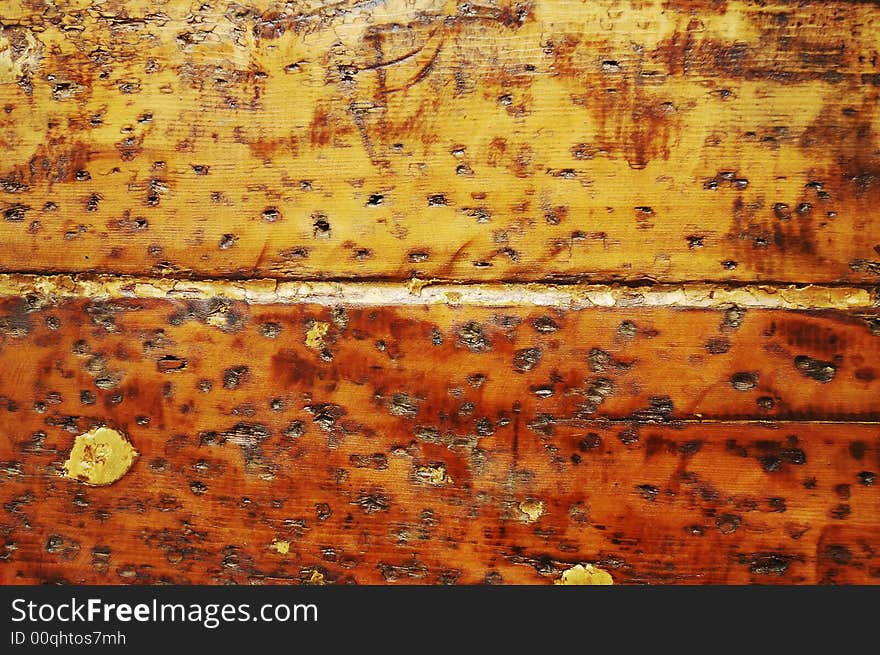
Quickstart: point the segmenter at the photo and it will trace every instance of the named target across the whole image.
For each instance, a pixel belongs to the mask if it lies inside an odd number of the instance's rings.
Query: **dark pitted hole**
[[[764,410],[769,410],[773,409],[775,405],[775,401],[771,397],[763,396],[756,399],[756,403],[758,407]]]
[[[7,208],[4,212],[4,217],[6,221],[15,222],[22,222],[25,218],[25,213],[30,207],[18,204]]]
[[[313,216],[313,232],[315,236],[324,236],[329,235],[331,227],[329,222],[326,216],[319,214]]]
[[[784,220],[789,220],[792,215],[791,211],[788,205],[781,202],[775,203],[773,208],[774,214],[777,219]]]
[[[262,218],[268,222],[275,222],[281,219],[281,214],[279,210],[274,207],[268,207],[262,211]]]
[[[816,359],[803,355],[799,355],[794,358],[794,364],[796,368],[804,376],[822,383],[828,383],[835,377],[836,371],[836,366],[831,362]]]
[[[758,379],[758,374],[753,372],[740,372],[734,374],[730,379],[731,386],[738,391],[747,391],[756,387]]]
[[[596,433],[589,433],[577,442],[577,447],[582,452],[598,449],[602,443],[600,436]]]

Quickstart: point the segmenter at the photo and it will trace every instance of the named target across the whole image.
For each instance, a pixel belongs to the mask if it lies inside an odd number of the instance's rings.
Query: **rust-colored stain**
[[[0,1],[0,460],[0,583],[185,584],[879,584],[880,436],[880,13],[873,2],[701,0],[283,2],[279,0],[85,0],[54,2]]]

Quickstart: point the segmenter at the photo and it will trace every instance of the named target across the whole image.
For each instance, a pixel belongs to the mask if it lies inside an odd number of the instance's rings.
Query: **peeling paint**
[[[563,572],[559,578],[553,583],[560,585],[613,585],[613,579],[611,575],[606,571],[590,564],[583,565],[578,564]]]
[[[68,459],[63,466],[64,476],[94,486],[103,486],[111,484],[119,479],[128,472],[138,454],[126,437],[115,430],[101,426],[76,437]]]

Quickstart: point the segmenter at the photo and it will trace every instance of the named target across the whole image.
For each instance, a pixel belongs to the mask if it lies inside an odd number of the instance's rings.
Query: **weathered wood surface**
[[[749,2],[704,0],[280,2],[265,0],[11,0],[0,2],[0,498],[0,583],[550,583],[577,564],[593,564],[621,583],[880,583],[880,302],[880,12],[875,2]],[[593,286],[521,284],[534,281],[597,283]]]
[[[0,342],[0,499],[0,578],[4,582],[183,583],[550,583],[574,563],[591,562],[624,583],[875,583],[879,580],[880,432],[877,422],[878,314],[775,310],[620,308],[567,311],[537,307],[365,307],[243,303],[219,299],[56,300],[36,294],[2,302]],[[110,487],[90,487],[60,475],[74,436],[102,423],[123,431],[140,454],[131,469]]]
[[[876,282],[880,271],[879,12],[871,2],[562,1],[520,2],[303,2],[7,0],[0,7],[0,244],[0,271],[74,271],[321,278],[431,277],[464,280],[530,280],[547,278]]]
[[[318,404],[338,394],[376,412],[394,414],[397,393],[407,397],[398,413],[415,421],[445,419],[458,426],[460,405],[486,403],[495,410],[517,404],[538,433],[551,432],[555,419],[679,420],[749,419],[879,421],[880,310],[858,317],[842,312],[743,311],[739,309],[689,310],[658,308],[599,309],[574,312],[515,306],[496,308],[435,306],[356,308],[297,305],[253,305],[216,298],[184,301],[149,299],[84,300],[40,307],[40,299],[30,298],[4,300],[0,317],[2,396],[28,414],[35,402],[51,416],[110,410],[126,425],[137,415],[161,412],[160,430],[185,430],[203,411],[227,413],[239,406],[261,411],[273,396],[286,397],[295,408],[305,394]],[[491,414],[474,409],[460,419],[465,426]],[[95,406],[80,404],[80,390],[96,390]],[[43,395],[60,392],[64,402],[52,403]],[[199,389],[201,380],[212,387],[207,393]]]

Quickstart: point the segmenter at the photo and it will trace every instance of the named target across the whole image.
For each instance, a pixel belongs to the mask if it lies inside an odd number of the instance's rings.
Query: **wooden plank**
[[[574,1],[455,3],[434,0],[332,3],[130,1],[37,3],[11,0],[0,6],[0,142],[5,156],[0,164],[0,271],[85,271],[305,278],[434,278],[473,280],[529,280],[554,278],[830,282],[875,282],[880,271],[878,127],[878,13],[871,3],[834,2]]]
[[[682,428],[651,426],[646,447],[625,446],[611,429],[567,430],[546,441],[504,427],[474,445],[410,444],[407,436],[386,432],[348,435],[334,450],[325,448],[326,434],[310,426],[301,438],[282,438],[276,433],[260,444],[260,456],[273,470],[271,478],[250,472],[240,447],[229,441],[201,442],[195,434],[171,436],[155,429],[132,430],[142,454],[130,472],[112,487],[88,487],[56,476],[54,470],[73,436],[56,430],[43,441],[3,442],[2,510],[3,550],[0,577],[4,583],[302,583],[319,580],[329,583],[550,583],[574,563],[589,562],[610,572],[616,583],[844,583],[877,584],[880,579],[876,550],[880,504],[876,483],[866,487],[865,471],[876,472],[880,463],[880,431],[873,425],[742,426],[717,424]],[[758,460],[774,450],[785,449],[794,439],[805,456],[768,473]],[[445,465],[449,482],[435,485],[418,476],[419,467]],[[585,436],[598,435],[599,447],[583,449]]]
[[[621,583],[877,583],[880,446],[873,364],[880,341],[863,315],[834,311],[629,308],[550,310],[529,304],[491,307],[427,305],[372,307],[247,303],[220,298],[68,300],[35,293],[3,301],[0,353],[0,479],[3,582],[370,583],[550,583],[575,563],[594,563]],[[75,436],[103,423],[126,434],[139,455],[130,470],[111,486],[93,487],[61,475]],[[833,378],[824,365],[795,366],[798,355],[833,366]]]
[[[346,307],[297,304],[255,305],[218,298],[188,300],[124,299],[105,301],[78,299],[56,305],[37,295],[4,300],[0,317],[0,378],[13,423],[37,401],[52,415],[88,416],[110,410],[124,428],[132,427],[134,418],[153,407],[166,428],[185,431],[204,413],[226,415],[239,405],[263,409],[274,391],[302,415],[307,400],[355,405],[351,415],[379,412],[396,427],[427,421],[440,429],[472,429],[475,421],[517,404],[539,435],[563,422],[603,418],[618,420],[809,420],[876,421],[880,340],[876,311],[858,316],[843,312],[720,309],[622,308],[570,311],[514,305],[502,308],[459,306]],[[395,415],[394,398],[401,393],[407,397],[402,417]],[[83,406],[79,391],[92,390],[97,404]],[[206,394],[198,388],[203,379],[213,386]],[[462,413],[461,405],[474,405],[472,412]],[[47,400],[52,392],[60,394],[58,402]]]

